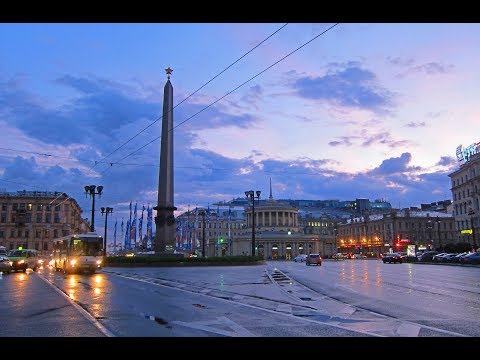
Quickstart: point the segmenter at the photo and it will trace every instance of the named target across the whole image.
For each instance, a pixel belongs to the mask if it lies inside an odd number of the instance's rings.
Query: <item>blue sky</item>
[[[412,206],[451,198],[449,174],[460,166],[455,156],[456,146],[477,143],[480,128],[478,100],[480,96],[478,61],[480,57],[480,23],[446,23],[341,23],[320,35],[335,24],[281,23],[39,23],[26,24],[2,23],[0,28],[0,127],[2,134],[0,148],[0,189],[8,191],[27,190],[62,191],[75,198],[84,210],[83,216],[90,218],[91,200],[82,193],[85,185],[104,185],[104,193],[96,205],[114,207],[113,219],[127,218],[129,202],[155,205],[157,194],[162,101],[167,67],[173,68],[171,80],[174,90],[174,124],[175,206],[181,211],[243,196],[245,190],[260,190],[266,198],[271,177],[274,198],[351,200],[360,197],[389,200],[393,206]],[[271,35],[271,37],[195,94],[189,95]]]

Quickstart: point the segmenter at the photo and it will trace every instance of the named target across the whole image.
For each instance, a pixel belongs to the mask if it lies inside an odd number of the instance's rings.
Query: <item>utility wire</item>
[[[44,156],[62,158],[76,160],[87,162],[94,162],[95,160],[86,159],[63,156],[58,155],[41,153],[23,150],[18,149],[6,148],[1,148],[0,146],[0,150],[6,150],[19,152],[36,154]],[[179,169],[195,169],[202,170],[225,171],[233,171],[237,169],[232,168],[216,168],[210,167],[188,166],[174,166],[174,168]],[[159,163],[153,164],[125,163],[117,163],[114,165],[129,166],[136,166],[155,167],[159,168]],[[297,172],[279,171],[273,171],[261,170],[260,172],[280,174],[303,174],[308,175],[312,173]],[[447,178],[430,177],[430,179],[437,180],[446,180],[451,181]],[[98,163],[113,164],[109,162],[105,161],[98,161]],[[0,181],[9,181],[7,180],[0,179]],[[302,166],[299,164],[293,164],[295,165]],[[26,185],[18,183],[16,184],[22,185]],[[63,163],[57,163],[58,165]],[[31,186],[30,184],[25,186]]]
[[[193,118],[194,117],[218,102],[226,97],[246,84],[259,76],[288,57],[307,45],[339,24],[340,23],[336,23],[297,48],[286,55],[271,65],[266,68],[255,75],[232,90],[228,92],[223,96],[206,106],[194,114],[170,129],[169,131],[172,131]],[[103,174],[115,164],[134,154],[160,138],[160,135],[149,142],[115,162],[110,163],[111,166],[100,173]]]
[[[169,112],[170,112],[195,94],[206,86],[242,59],[269,39],[289,24],[287,22],[278,29],[251,49],[220,72],[200,87],[185,98],[173,107]],[[100,160],[101,161],[107,158],[113,154],[127,144],[146,130],[161,119],[163,118],[163,114],[147,126],[128,140],[118,147],[111,152]],[[89,170],[90,171],[100,162],[96,162]]]

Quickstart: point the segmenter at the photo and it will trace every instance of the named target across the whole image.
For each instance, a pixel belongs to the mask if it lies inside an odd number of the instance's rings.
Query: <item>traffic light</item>
[[[223,243],[224,242],[224,238],[222,237],[220,237],[220,243]]]

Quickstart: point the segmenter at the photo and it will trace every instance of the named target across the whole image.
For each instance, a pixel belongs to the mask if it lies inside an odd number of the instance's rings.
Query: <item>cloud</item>
[[[440,166],[451,167],[457,166],[458,162],[455,158],[448,156],[442,156],[438,162],[434,165]]]
[[[454,68],[454,64],[445,64],[437,62],[431,62],[424,64],[410,67],[406,71],[396,75],[399,78],[403,78],[409,75],[420,73],[425,73],[423,74],[430,75],[445,74],[451,72]]]
[[[395,57],[390,57],[390,56],[386,58],[387,62],[394,65],[403,66],[410,66],[414,63],[414,59],[413,58]]]
[[[372,175],[389,175],[412,171],[421,169],[417,167],[407,167],[413,156],[409,153],[403,153],[400,157],[385,159],[378,167],[368,172]]]
[[[424,122],[415,122],[411,121],[413,122],[408,123],[405,125],[403,126],[413,128],[421,127],[425,127],[426,125],[426,123]]]
[[[393,94],[387,90],[380,87],[376,86],[376,76],[373,72],[361,68],[359,62],[350,62],[346,64],[330,64],[330,68],[324,76],[314,77],[299,77],[292,85],[296,90],[298,95],[305,98],[317,100],[325,100],[344,107],[377,111],[384,110],[392,106]]]
[[[352,140],[352,138],[357,138],[355,137],[351,137],[344,136],[340,137],[340,140],[335,140],[328,142],[328,145],[333,146],[351,146],[353,145]]]
[[[360,131],[361,135],[359,136],[356,135],[352,136],[342,136],[335,140],[328,142],[328,145],[333,146],[350,146],[354,145],[370,147],[376,145],[384,145],[391,149],[400,148],[410,146],[414,144],[408,140],[395,140],[389,132],[383,131],[372,133],[367,129],[365,128]]]

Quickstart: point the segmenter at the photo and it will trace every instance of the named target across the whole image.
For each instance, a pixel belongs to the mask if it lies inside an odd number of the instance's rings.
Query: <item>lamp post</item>
[[[442,240],[441,242],[440,225],[441,221],[439,217],[437,215],[436,219],[437,227],[438,236],[439,250],[443,249]]]
[[[476,251],[477,248],[475,235],[475,231],[473,223],[473,215],[475,215],[475,211],[471,208],[470,207],[468,214],[469,216],[470,214],[470,224],[472,232],[472,234],[471,232],[473,243],[472,245]]]
[[[205,210],[200,210],[199,213],[200,216],[202,216],[202,256],[203,258],[207,257],[205,255],[205,214],[206,216]]]
[[[431,245],[433,245],[432,232],[433,225],[431,220],[429,218],[427,221],[426,227],[429,231],[428,230],[429,234],[429,238],[428,239],[431,243]],[[429,250],[432,250],[430,249],[434,246],[431,246]]]
[[[102,191],[104,186],[100,186],[90,185],[84,187],[86,196],[86,198],[89,194],[92,198],[91,221],[90,231],[92,232],[96,231],[94,229],[94,221],[95,201],[95,195],[97,195],[101,196]]]
[[[260,199],[260,197],[261,191],[257,191],[255,192],[252,190],[248,190],[250,191],[245,191],[245,194],[248,199],[252,202],[252,242],[251,247],[252,247],[251,251],[253,257],[256,253],[255,250],[255,198]]]
[[[102,217],[105,212],[105,216],[104,235],[104,256],[107,256],[107,222],[108,214],[112,213],[113,212],[113,208],[109,207],[101,207],[101,209]]]

